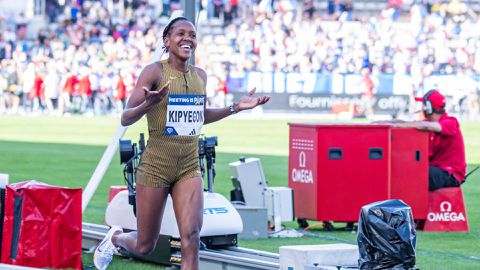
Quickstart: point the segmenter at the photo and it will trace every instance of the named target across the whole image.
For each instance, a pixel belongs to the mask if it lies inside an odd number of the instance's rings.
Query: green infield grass
[[[71,187],[85,187],[116,130],[120,119],[109,117],[44,117],[0,116],[0,173],[9,173],[11,183],[33,179],[55,185]],[[220,122],[205,126],[202,132],[208,136],[218,136],[215,185],[213,189],[229,198],[231,187],[229,163],[238,160],[239,156],[260,157],[269,186],[288,186],[288,120],[245,120],[227,119]],[[463,187],[470,228],[470,233],[435,233],[417,232],[417,266],[421,269],[480,269],[480,170],[471,176]],[[314,228],[310,230],[317,237],[287,239],[240,240],[238,246],[274,252],[278,252],[279,247],[285,245],[318,244],[343,242],[356,244],[356,233],[339,231],[329,232]],[[83,221],[103,224],[109,186],[123,184],[122,168],[117,153],[83,216]],[[462,122],[462,128],[466,145],[467,159],[470,169],[480,164],[480,122]],[[126,263],[127,259],[115,258],[109,269],[162,269],[155,265],[133,261]],[[141,131],[147,134],[145,121],[141,121],[128,129],[125,137],[137,142]],[[92,266],[92,255],[85,252],[83,258],[85,266]],[[298,229],[297,222],[284,223],[288,227]]]

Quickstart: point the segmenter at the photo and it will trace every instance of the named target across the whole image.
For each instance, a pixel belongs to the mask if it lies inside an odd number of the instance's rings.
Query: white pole
[[[118,148],[119,141],[123,136],[128,128],[121,125],[120,124],[111,142],[104,153],[101,159],[89,181],[82,195],[82,213],[85,211],[90,201],[99,185],[109,166]],[[162,48],[163,44],[163,39],[160,37],[155,51],[151,63],[161,60],[164,52]],[[172,13],[170,20],[183,15],[183,11],[177,10]]]
[[[82,194],[82,213],[87,209],[88,204],[93,196],[108,168],[118,148],[120,138],[122,138],[126,131],[127,127],[122,126],[120,125],[117,130],[111,142],[104,153],[101,159],[89,181],[85,189]]]

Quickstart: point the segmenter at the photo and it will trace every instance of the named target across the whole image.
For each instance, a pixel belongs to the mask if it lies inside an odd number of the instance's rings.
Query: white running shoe
[[[112,242],[112,237],[114,233],[118,231],[123,232],[122,228],[118,226],[112,226],[110,230],[107,233],[105,237],[97,247],[94,253],[93,259],[95,267],[100,270],[105,270],[111,261],[114,254],[116,254],[117,249]]]

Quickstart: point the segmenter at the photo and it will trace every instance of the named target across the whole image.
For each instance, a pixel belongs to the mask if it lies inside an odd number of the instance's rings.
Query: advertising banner
[[[350,106],[354,108],[356,112],[361,112],[368,101],[360,95],[323,94],[288,93],[268,93],[271,97],[270,101],[267,104],[263,105],[264,110],[291,112],[307,112],[330,113],[334,113],[338,107],[344,107],[346,111]],[[377,95],[372,98],[373,105],[373,109],[376,114],[395,114],[399,112],[402,112],[408,108],[409,97],[405,95]],[[245,93],[233,93],[233,100],[238,100]]]

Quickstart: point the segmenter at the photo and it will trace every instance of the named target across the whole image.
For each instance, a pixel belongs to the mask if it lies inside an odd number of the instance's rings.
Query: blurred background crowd
[[[470,4],[459,0],[390,0],[374,1],[326,0],[322,1],[306,0],[202,0],[197,3],[199,42],[196,53],[196,64],[206,70],[208,75],[207,94],[212,105],[221,106],[226,93],[246,91],[245,84],[230,84],[230,80],[244,77],[247,72],[262,72],[342,74],[360,74],[363,96],[374,96],[379,89],[378,77],[385,74],[404,74],[410,77],[409,89],[405,91],[411,96],[423,94],[425,78],[434,75],[454,75],[460,86],[450,93],[456,106],[465,108],[465,115],[471,119],[478,119],[480,103],[478,79],[480,75],[480,45],[479,18]],[[0,12],[0,113],[65,114],[115,115],[120,113],[134,86],[141,68],[149,62],[158,44],[158,40],[171,12],[181,8],[179,0],[147,1],[130,0],[126,1],[110,0],[99,1],[79,0],[46,0],[44,8],[45,19],[48,23],[41,27],[35,27],[34,22],[24,13]]]

